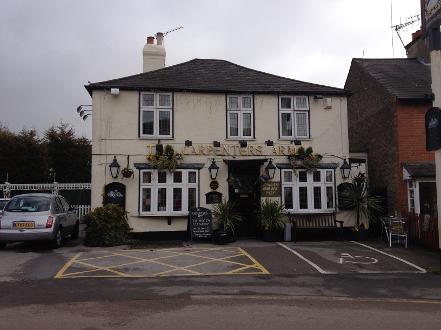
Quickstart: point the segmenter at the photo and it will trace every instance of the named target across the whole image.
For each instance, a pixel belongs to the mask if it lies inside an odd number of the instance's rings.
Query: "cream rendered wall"
[[[165,217],[138,217],[139,185],[139,173],[136,169],[134,179],[111,179],[108,166],[115,155],[122,168],[126,166],[126,156],[130,155],[130,167],[134,168],[133,163],[146,163],[147,144],[156,144],[158,140],[138,138],[139,116],[139,92],[121,90],[118,96],[111,95],[109,91],[97,91],[93,91],[92,174],[92,208],[102,205],[103,185],[118,180],[126,185],[126,208],[129,213],[129,221],[134,231],[177,231],[186,230],[187,222],[186,217],[174,218],[169,226]],[[161,139],[161,143],[172,145],[178,153],[183,149],[185,139],[191,140],[194,145],[211,145],[213,141],[219,141],[223,144],[238,144],[237,140],[229,141],[226,137],[226,95],[222,93],[191,93],[175,92],[174,97],[174,139]],[[310,96],[310,107],[311,139],[301,141],[304,147],[312,146],[314,151],[325,155],[324,162],[343,163],[340,159],[327,155],[334,155],[345,158],[349,156],[346,97],[332,97],[332,109],[324,109],[325,105],[323,100],[315,100]],[[290,141],[278,140],[278,95],[255,94],[254,98],[255,114],[255,138],[248,141],[248,145],[264,145],[264,141],[269,139],[274,141],[275,145],[291,145]],[[223,159],[232,159],[232,156],[200,155],[185,155],[183,163],[201,163],[205,166],[200,171],[200,187],[199,194],[200,206],[209,207],[205,203],[205,193],[209,191],[210,176],[207,169],[213,157],[220,168],[217,180],[221,184],[218,190],[228,200],[228,187],[226,183],[228,168]],[[271,147],[265,147],[261,156],[237,156],[236,159],[273,158],[273,163],[287,163],[287,157],[274,154]],[[338,168],[336,174],[337,185],[342,181]],[[278,170],[274,181],[280,181]]]

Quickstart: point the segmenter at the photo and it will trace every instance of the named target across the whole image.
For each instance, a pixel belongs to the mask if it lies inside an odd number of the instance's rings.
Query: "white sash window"
[[[309,138],[309,101],[307,96],[297,96],[283,95],[279,97],[279,118],[280,136],[281,138],[294,139]]]
[[[239,138],[237,139],[246,138],[251,138],[254,136],[253,113],[253,100],[252,95],[227,95],[227,116],[228,138]]]
[[[173,102],[171,93],[154,93],[142,92],[140,99],[140,137],[149,137],[154,138],[158,137],[165,138],[171,138],[173,134],[172,129],[172,106]]]
[[[335,211],[334,170],[330,169],[320,169],[310,172],[303,170],[299,170],[295,171],[286,169],[282,170],[282,200],[284,207],[287,211],[303,213],[309,213],[330,212]]]
[[[175,215],[187,215],[189,209],[197,207],[198,185],[198,172],[195,170],[177,170],[173,172],[153,170],[140,170],[141,179],[140,188],[140,215],[162,215],[166,216]]]

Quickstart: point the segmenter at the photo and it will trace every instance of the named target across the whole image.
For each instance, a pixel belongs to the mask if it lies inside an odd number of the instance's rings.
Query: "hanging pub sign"
[[[278,181],[266,181],[268,182],[263,182],[261,185],[261,197],[280,197],[281,195],[280,182]]]
[[[429,151],[433,151],[437,150],[441,148],[441,109],[437,107],[433,107],[427,111],[425,116],[426,138],[426,149]]]
[[[199,207],[197,208],[190,209],[189,216],[191,239],[206,239],[212,237],[212,215],[210,210],[206,208]]]
[[[115,204],[121,206],[124,210],[125,208],[126,188],[124,184],[117,182],[113,182],[106,185],[104,190],[104,205],[109,204]]]

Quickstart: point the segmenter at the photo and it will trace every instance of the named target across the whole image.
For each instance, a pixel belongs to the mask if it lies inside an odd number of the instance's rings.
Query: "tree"
[[[62,123],[56,127],[53,126],[44,133],[44,141],[47,146],[49,162],[49,167],[53,169],[56,174],[56,181],[61,182],[90,182],[91,178],[90,163],[91,165],[91,145],[89,140],[83,137],[76,138],[74,129],[68,124]]]

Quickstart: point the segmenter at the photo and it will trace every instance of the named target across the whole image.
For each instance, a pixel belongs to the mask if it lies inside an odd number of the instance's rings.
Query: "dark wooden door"
[[[234,203],[237,210],[242,217],[242,221],[238,229],[237,233],[239,237],[253,237],[258,235],[258,219],[260,200],[260,182],[259,178],[260,174],[260,163],[249,161],[236,161],[238,162],[229,163],[229,176],[230,180],[229,189],[229,199]]]

